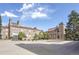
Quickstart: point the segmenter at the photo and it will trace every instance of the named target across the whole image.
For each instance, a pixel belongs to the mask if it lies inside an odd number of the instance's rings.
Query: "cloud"
[[[22,15],[20,19],[22,20],[27,17],[24,15]]]
[[[30,3],[31,4],[27,3],[26,4],[22,4],[24,5],[17,11],[19,12],[23,15],[19,16],[22,17],[20,19],[30,18],[34,19],[39,18],[46,18],[50,16],[47,16],[51,13],[54,13],[55,12],[54,8],[53,10],[45,6],[45,7],[41,5],[34,4]]]
[[[1,16],[5,16],[12,17],[18,17],[18,16],[10,12],[6,11],[5,12],[1,14]]]
[[[42,12],[45,11],[45,8],[41,7],[37,7],[39,8],[36,8],[34,12],[33,12],[31,16],[33,19],[38,18],[44,18],[48,16],[46,12]]]
[[[22,8],[19,9],[18,12],[21,12],[30,8],[33,7],[33,4],[23,4]]]
[[[34,20],[36,18],[47,17],[47,14],[40,12],[33,12],[31,16]]]
[[[46,8],[41,7],[38,7],[37,9],[38,11],[42,11]]]

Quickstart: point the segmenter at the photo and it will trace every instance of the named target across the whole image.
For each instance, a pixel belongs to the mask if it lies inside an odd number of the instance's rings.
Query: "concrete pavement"
[[[78,55],[79,53],[79,42],[77,41],[50,41],[46,40],[36,41],[18,41],[4,40],[0,40],[0,55]]]
[[[31,52],[22,48],[15,45],[16,44],[21,43],[19,42],[7,40],[0,40],[0,55],[29,55],[33,54],[31,55],[35,54]]]

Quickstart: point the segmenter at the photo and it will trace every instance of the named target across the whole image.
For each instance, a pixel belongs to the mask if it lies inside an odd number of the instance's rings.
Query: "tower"
[[[65,40],[64,39],[64,33],[65,35],[64,31],[65,31],[64,25],[65,24],[61,23],[59,25],[59,39]]]

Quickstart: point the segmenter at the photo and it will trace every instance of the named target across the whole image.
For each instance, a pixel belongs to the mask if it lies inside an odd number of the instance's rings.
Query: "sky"
[[[33,27],[31,28],[35,27],[39,28],[38,29],[46,31],[50,28],[56,27],[59,23],[63,22],[65,25],[66,26],[67,21],[68,23],[68,16],[72,10],[74,10],[78,12],[79,14],[79,4],[75,3],[77,4],[73,3],[75,4],[71,3],[72,4],[68,3],[25,3],[27,4],[23,3],[0,3],[0,13],[2,17],[2,23],[4,26],[8,24],[9,17],[11,17],[13,22],[17,22],[18,19],[20,21],[20,25],[28,27]]]

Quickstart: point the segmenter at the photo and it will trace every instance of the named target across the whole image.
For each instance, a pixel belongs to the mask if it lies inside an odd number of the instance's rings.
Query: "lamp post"
[[[9,20],[8,29],[8,38],[9,40],[11,35],[9,34],[11,34],[11,30],[10,25],[11,27],[11,20],[12,20],[9,16]]]

